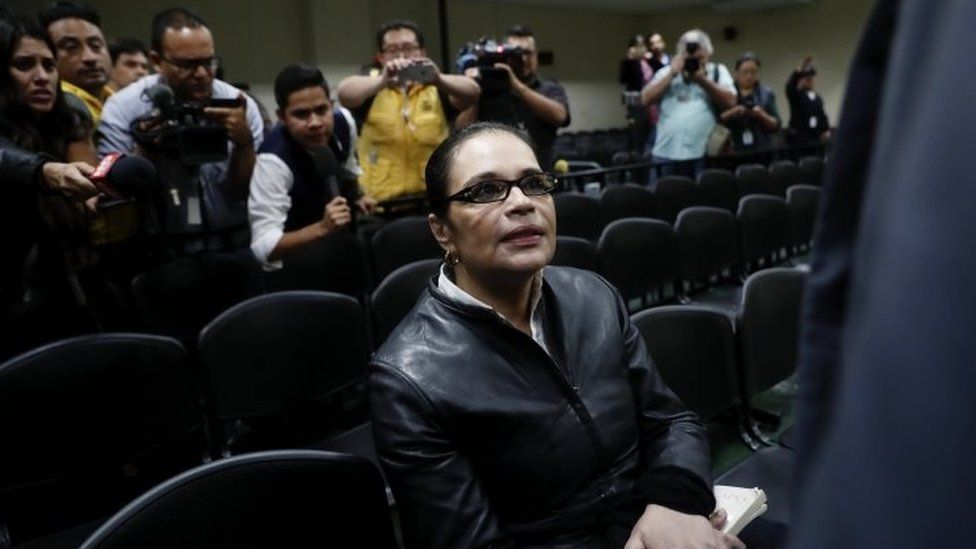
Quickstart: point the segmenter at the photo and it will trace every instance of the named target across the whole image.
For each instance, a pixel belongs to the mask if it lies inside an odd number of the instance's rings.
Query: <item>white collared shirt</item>
[[[550,355],[545,339],[542,311],[539,306],[542,295],[542,270],[534,277],[530,298],[532,312],[530,322],[531,337],[546,353]],[[488,305],[461,289],[447,276],[444,265],[442,265],[438,279],[438,287],[446,295],[451,298],[467,305],[489,310],[493,312],[506,323],[515,326],[508,319]]]

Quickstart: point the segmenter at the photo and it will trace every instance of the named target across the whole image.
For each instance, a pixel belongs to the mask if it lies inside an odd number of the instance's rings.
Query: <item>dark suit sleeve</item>
[[[405,543],[408,549],[469,548],[496,546],[500,543],[497,520],[470,462],[459,452],[451,438],[437,422],[437,412],[415,384],[394,368],[383,364],[373,364],[369,382],[370,402],[375,442],[380,459],[396,499]]]
[[[632,323],[622,300],[617,296],[626,349],[629,377],[639,412],[639,422],[644,470],[636,488],[648,503],[656,503],[684,513],[706,515],[715,508],[715,500],[711,489],[710,452],[704,430],[696,415],[685,407],[678,398],[665,384],[653,362],[637,329]]]

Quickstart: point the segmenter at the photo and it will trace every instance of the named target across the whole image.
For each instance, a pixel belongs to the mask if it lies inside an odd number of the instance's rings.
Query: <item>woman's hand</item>
[[[88,178],[95,170],[92,166],[84,162],[63,163],[57,162],[46,162],[41,169],[44,182],[49,188],[82,199],[89,198],[98,194],[98,190]]]
[[[698,516],[683,514],[658,505],[647,505],[645,511],[635,525],[623,549],[745,549],[745,545],[736,537],[723,533],[719,529],[724,525],[726,518],[725,512],[721,510],[708,519]]]

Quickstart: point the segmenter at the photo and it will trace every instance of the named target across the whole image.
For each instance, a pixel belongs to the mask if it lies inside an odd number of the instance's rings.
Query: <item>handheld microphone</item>
[[[159,112],[161,117],[165,120],[175,118],[176,105],[174,92],[170,87],[164,84],[158,83],[149,88],[144,92],[146,97]]]
[[[339,172],[339,164],[333,152],[328,146],[312,149],[311,153],[316,173],[323,182],[326,188],[327,193],[333,198],[341,195],[337,175]]]
[[[117,152],[109,154],[102,159],[89,179],[103,192],[113,200],[105,205],[110,205],[114,202],[129,199],[141,199],[147,197],[153,191],[159,187],[158,175],[154,166],[146,159],[141,157],[122,154]]]

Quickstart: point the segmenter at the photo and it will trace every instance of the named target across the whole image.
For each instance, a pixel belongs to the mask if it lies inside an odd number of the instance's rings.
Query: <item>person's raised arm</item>
[[[673,57],[670,66],[660,69],[654,76],[650,83],[645,86],[641,92],[641,105],[648,106],[660,102],[674,79],[682,73],[685,59],[684,54],[680,54]]]
[[[724,67],[719,67],[719,82],[714,81],[707,73],[706,63],[702,63],[698,71],[690,77],[692,81],[696,83],[704,89],[713,103],[720,109],[727,109],[733,107],[736,103],[737,96],[734,88],[731,82],[731,76],[727,77],[728,82],[723,82],[726,76]]]
[[[497,519],[470,461],[460,452],[455,443],[437,419],[438,414],[428,399],[414,383],[393,366],[381,363],[373,363],[369,380],[370,405],[373,431],[379,457],[396,499],[406,548],[450,549],[464,547],[488,547],[502,541]]]

